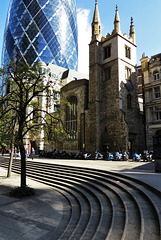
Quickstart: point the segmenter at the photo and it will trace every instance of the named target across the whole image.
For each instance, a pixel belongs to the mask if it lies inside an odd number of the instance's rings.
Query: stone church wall
[[[124,115],[122,111],[120,109],[119,90],[118,85],[119,85],[118,78],[118,60],[114,60],[104,65],[103,64],[102,71],[110,66],[111,70],[111,79],[106,80],[102,79],[102,94],[101,123],[101,132],[102,138],[101,136],[103,148],[104,149],[108,146],[110,151],[118,151],[119,149],[126,150],[127,134],[127,128],[126,124],[124,120]]]
[[[72,96],[75,96],[77,99],[77,137],[75,140],[71,139],[66,139],[63,143],[62,149],[69,151],[78,152],[76,151],[83,150],[84,132],[84,118],[85,110],[87,109],[88,105],[88,85],[89,81],[85,79],[82,80],[76,80],[71,82],[62,88],[61,93],[61,94],[63,97],[63,98],[67,99]],[[65,123],[65,119],[66,117],[64,113],[63,119],[64,125]],[[65,110],[65,106],[64,104],[64,108]]]

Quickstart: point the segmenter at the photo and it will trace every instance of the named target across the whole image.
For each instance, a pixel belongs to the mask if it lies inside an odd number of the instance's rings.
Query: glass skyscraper
[[[78,34],[77,29],[76,8],[76,4],[75,0],[11,0],[8,13],[5,30],[2,57],[3,64],[6,65],[9,59],[14,59],[18,60],[22,58],[27,63],[31,65],[36,62],[42,61],[47,64],[52,63],[65,68],[77,70],[78,64]]]

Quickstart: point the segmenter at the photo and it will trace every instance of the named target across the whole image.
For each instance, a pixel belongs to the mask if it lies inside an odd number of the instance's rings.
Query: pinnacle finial
[[[100,18],[98,8],[97,0],[95,0],[95,7],[93,19],[93,22],[100,22]]]
[[[116,5],[116,10],[115,17],[115,21],[121,22],[120,21],[118,10],[118,5]]]
[[[133,19],[133,17],[131,17],[131,24],[130,28],[134,28]]]
[[[101,23],[99,13],[98,6],[97,2],[99,1],[95,0],[95,8],[93,17],[92,26],[92,39],[100,40],[101,38]]]
[[[120,27],[120,21],[118,9],[118,5],[116,5],[115,19],[114,22],[114,32],[116,33],[117,31],[117,33],[121,32]]]
[[[135,30],[133,22],[133,17],[131,17],[131,21],[130,30],[130,38],[132,38],[132,42],[135,43]]]

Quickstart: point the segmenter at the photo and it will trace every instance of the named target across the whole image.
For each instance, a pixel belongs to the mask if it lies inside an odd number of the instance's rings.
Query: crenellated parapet
[[[125,32],[124,35],[121,31],[121,23],[118,10],[118,6],[116,6],[115,18],[114,23],[114,28],[111,34],[109,33],[108,32],[106,36],[102,36],[101,38],[101,42],[104,42],[111,39],[112,38],[117,34],[118,34],[124,38],[129,41],[133,44],[136,44],[135,37],[135,30],[133,22],[133,18],[131,16],[131,21],[130,28],[129,37]]]

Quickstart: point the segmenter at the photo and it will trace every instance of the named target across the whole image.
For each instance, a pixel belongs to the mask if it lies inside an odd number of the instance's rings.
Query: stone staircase
[[[161,239],[161,193],[150,186],[140,181],[121,174],[100,170],[86,168],[66,166],[60,165],[36,162],[27,160],[27,176],[36,181],[49,185],[61,194],[63,206],[63,213],[61,221],[57,228],[52,231],[40,239],[43,240],[55,239],[63,240],[118,240],[157,240]],[[20,172],[20,161],[18,160],[13,162],[12,171],[19,174]],[[8,167],[6,160],[0,162],[0,167]]]

